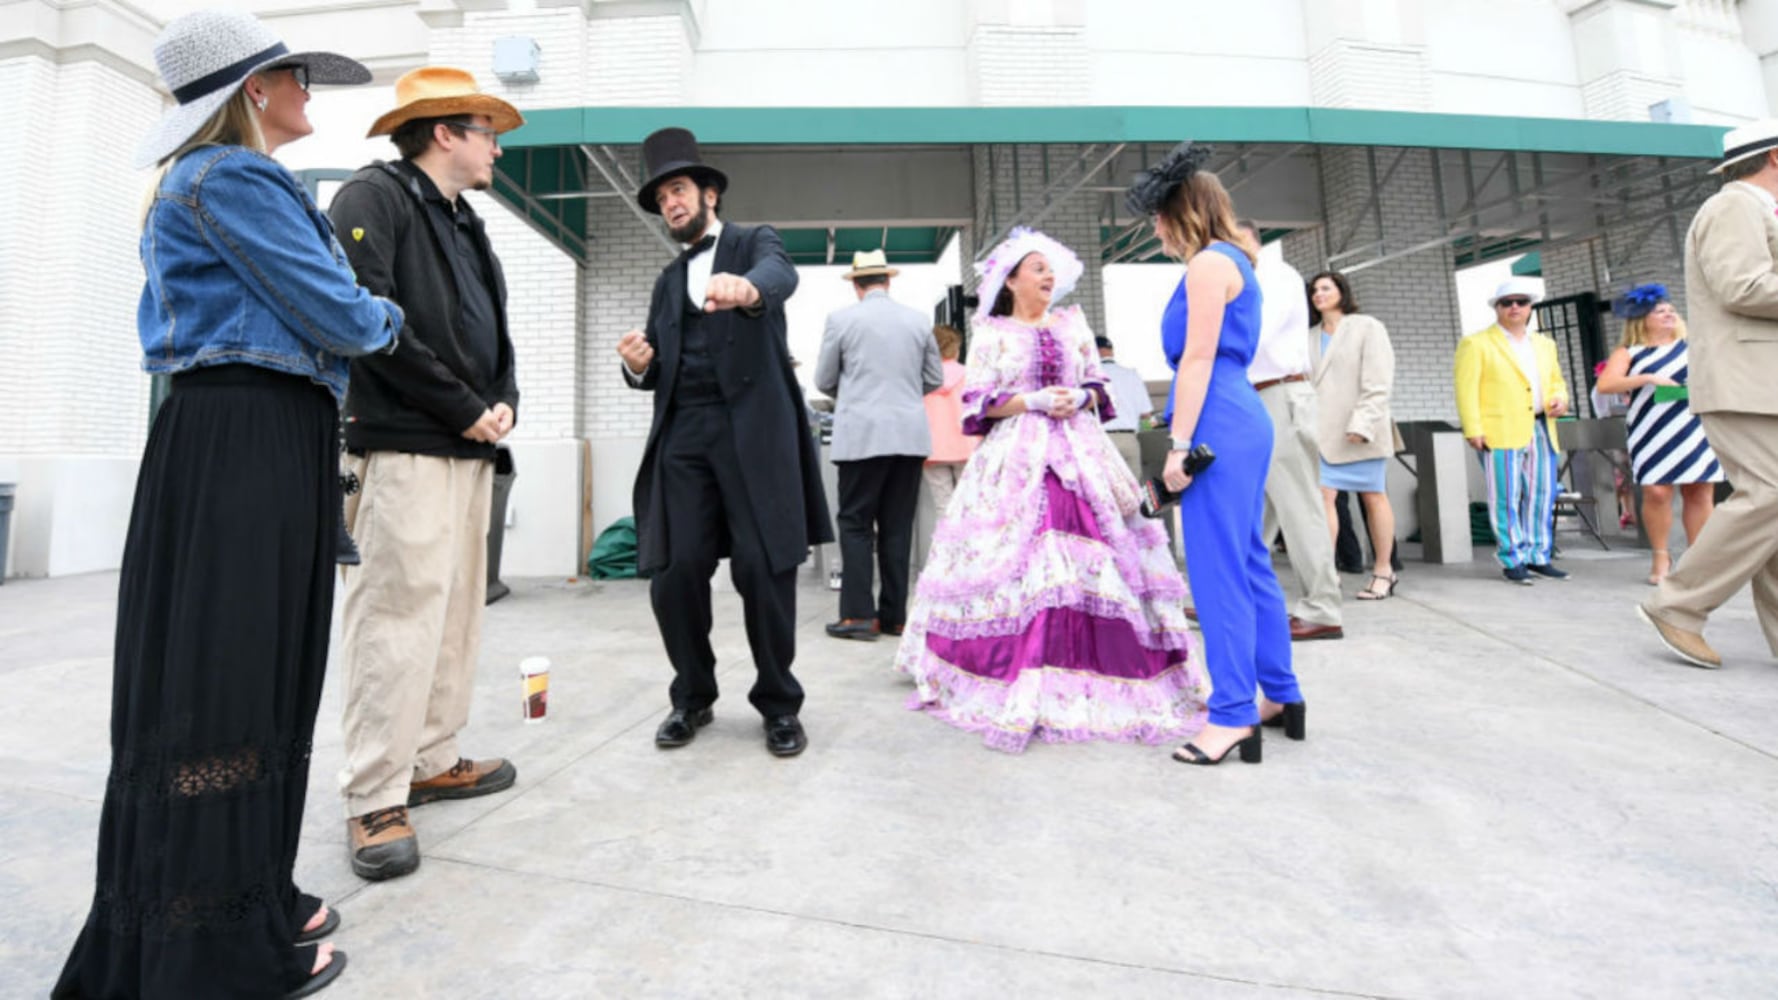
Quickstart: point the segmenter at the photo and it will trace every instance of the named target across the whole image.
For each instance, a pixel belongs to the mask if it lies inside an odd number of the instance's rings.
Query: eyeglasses
[[[451,128],[467,132],[475,132],[486,136],[493,146],[500,146],[499,133],[495,128],[468,123],[451,122],[447,123]]]
[[[310,80],[309,67],[305,64],[292,64],[272,67],[266,72],[289,71],[297,84],[306,94],[310,88]]]
[[[1504,297],[1496,300],[1497,306],[1507,308],[1521,308],[1528,307],[1532,304],[1530,299],[1526,297]]]

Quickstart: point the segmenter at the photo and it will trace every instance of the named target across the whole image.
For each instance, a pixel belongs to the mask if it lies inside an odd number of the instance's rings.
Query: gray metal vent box
[[[524,83],[534,83],[539,82],[540,48],[534,39],[528,36],[504,36],[494,40],[493,71],[501,81],[509,84]]]

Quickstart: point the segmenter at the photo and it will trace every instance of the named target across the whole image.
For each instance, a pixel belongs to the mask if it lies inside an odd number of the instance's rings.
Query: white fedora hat
[[[274,67],[305,65],[311,84],[362,84],[371,81],[371,72],[359,62],[333,53],[317,51],[293,52],[253,16],[233,11],[203,10],[180,16],[168,24],[156,41],[154,52],[159,74],[179,105],[167,111],[136,149],[135,165],[142,168],[158,163],[194,135],[233,95],[250,74]]]
[[[1543,296],[1539,281],[1526,277],[1513,277],[1501,282],[1487,302],[1490,307],[1494,307],[1501,298],[1519,296],[1528,297],[1533,305],[1541,301]]]
[[[1719,173],[1729,165],[1778,147],[1778,119],[1764,119],[1736,127],[1723,135],[1723,158],[1710,170],[1711,174]]]
[[[899,274],[899,269],[888,266],[886,251],[878,248],[878,250],[855,252],[851,270],[842,275],[842,280],[850,280],[860,277],[879,275],[892,277]]]

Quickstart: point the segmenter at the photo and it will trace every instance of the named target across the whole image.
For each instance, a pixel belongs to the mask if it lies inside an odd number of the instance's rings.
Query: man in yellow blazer
[[[1568,411],[1568,389],[1562,377],[1553,339],[1529,330],[1532,307],[1540,296],[1536,282],[1516,277],[1501,284],[1490,301],[1498,322],[1461,340],[1455,357],[1455,390],[1463,435],[1478,452],[1486,475],[1490,516],[1506,581],[1531,586],[1534,574],[1548,579],[1565,580],[1569,574],[1552,566],[1554,502],[1557,490],[1557,450],[1554,420]]]
[[[1699,210],[1688,231],[1685,252],[1686,287],[1692,334],[1689,340],[1689,407],[1698,416],[1735,492],[1715,510],[1693,544],[1638,613],[1655,628],[1664,645],[1687,662],[1707,669],[1721,666],[1721,659],[1701,635],[1708,615],[1751,580],[1756,614],[1770,650],[1778,656],[1778,120],[1765,120],[1733,129],[1724,136],[1724,159],[1713,169],[1727,181]]]

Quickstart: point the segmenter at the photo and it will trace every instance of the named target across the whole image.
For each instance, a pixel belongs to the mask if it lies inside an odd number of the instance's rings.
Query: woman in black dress
[[[368,83],[364,66],[328,52],[290,52],[250,15],[203,10],[169,23],[154,51],[162,76],[178,103],[137,151],[141,166],[159,165],[144,218],[141,248],[147,281],[137,319],[148,371],[171,375],[173,391],[154,419],[140,471],[122,563],[114,657],[110,773],[101,814],[93,905],[52,995],[85,998],[244,998],[306,996],[338,977],[346,957],[321,941],[339,918],[291,882],[308,778],[310,747],[327,654],[339,496],[335,431],[350,355],[392,347],[403,320],[399,308],[357,287],[327,220],[294,177],[266,154],[311,131],[304,108],[309,83]]]

